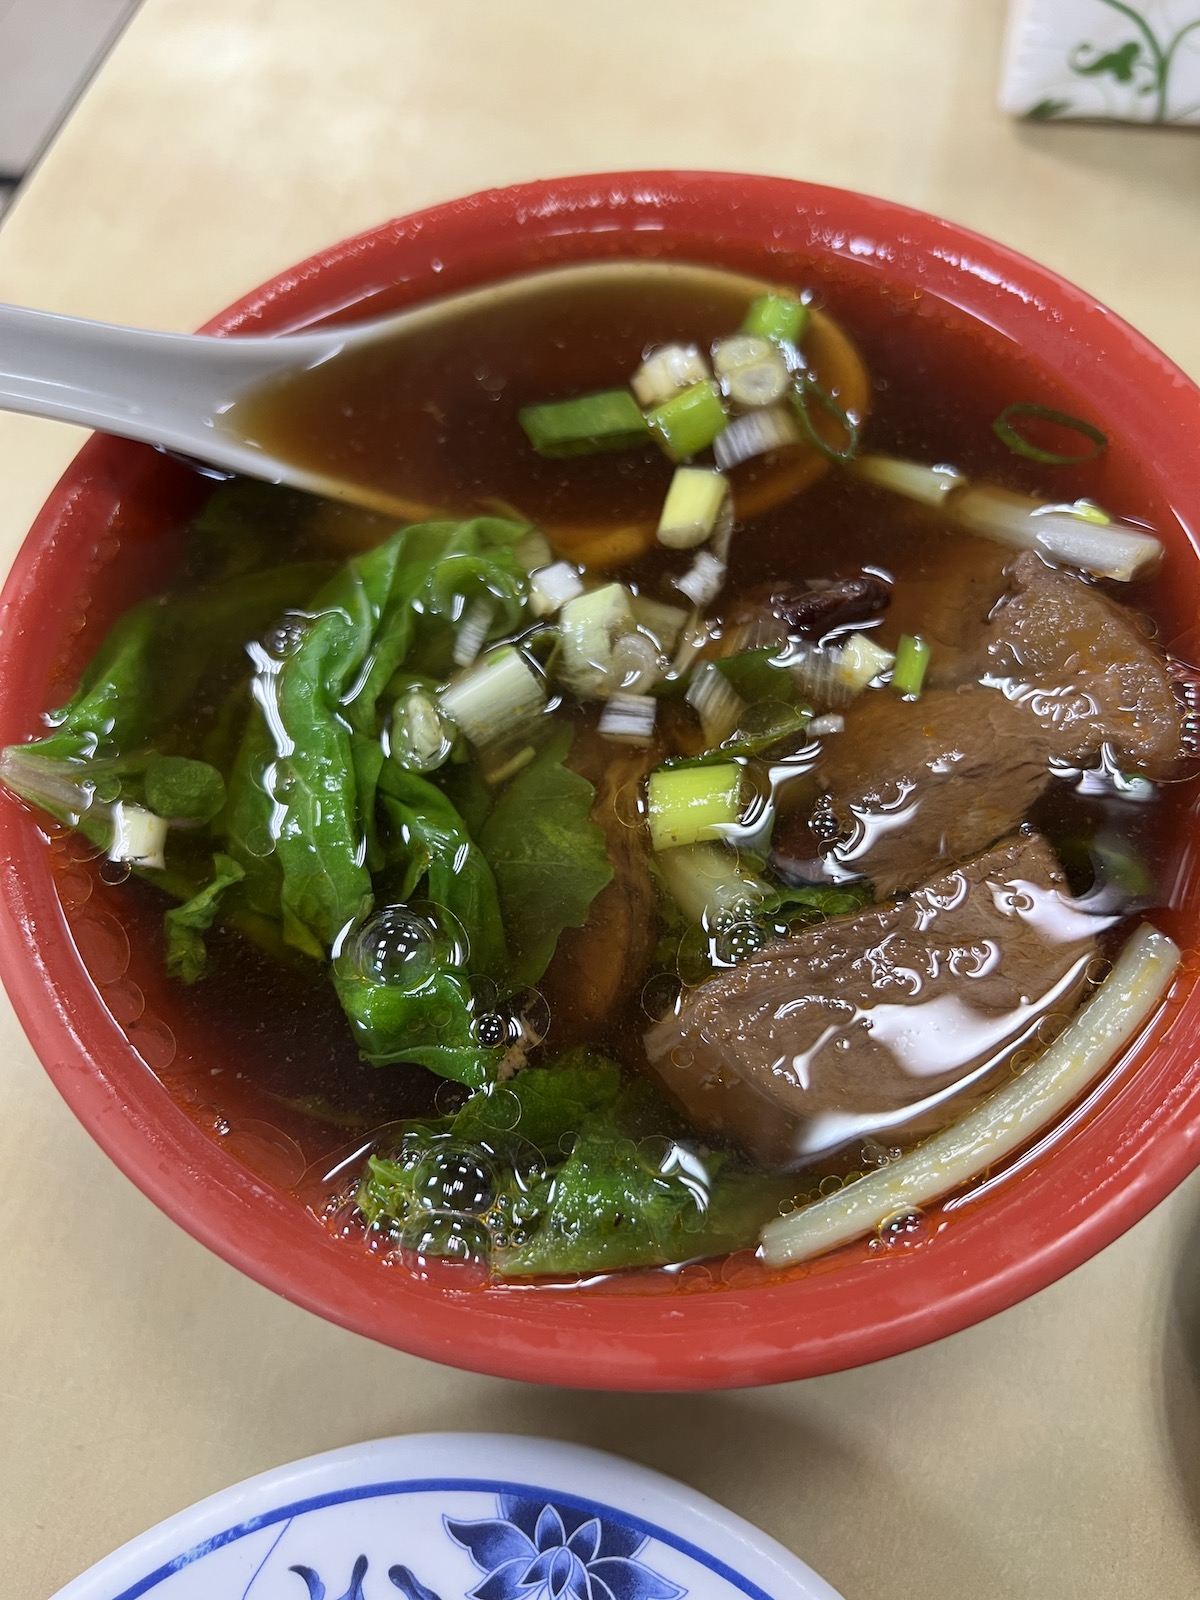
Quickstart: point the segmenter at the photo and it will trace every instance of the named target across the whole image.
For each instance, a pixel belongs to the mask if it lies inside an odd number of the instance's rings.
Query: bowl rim
[[[0,805],[0,852],[23,868],[0,875],[0,971],[20,1023],[59,1091],[105,1152],[160,1209],[234,1267],[321,1317],[414,1354],[496,1376],[569,1386],[621,1389],[704,1389],[774,1382],[845,1369],[926,1344],[977,1322],[1054,1282],[1138,1221],[1200,1162],[1200,1066],[1190,1042],[1200,1025],[1200,993],[1192,986],[1150,1049],[1148,1035],[1051,1138],[1037,1143],[994,1183],[952,1201],[934,1247],[871,1256],[853,1247],[786,1279],[748,1286],[733,1280],[701,1294],[640,1294],[635,1278],[620,1292],[502,1286],[471,1292],[416,1282],[347,1250],[208,1137],[167,1095],[112,1019],[80,958],[55,893],[33,815],[6,795]],[[779,228],[767,252],[832,254],[866,272],[917,274],[924,291],[990,321],[1008,338],[1035,335],[1041,364],[1067,378],[1086,365],[1098,415],[1117,414],[1135,382],[1158,423],[1151,436],[1140,413],[1130,422],[1134,445],[1155,443],[1151,471],[1170,486],[1180,523],[1174,542],[1200,560],[1200,470],[1188,448],[1200,434],[1200,390],[1143,336],[1059,275],[966,228],[889,201],[794,180],[717,172],[648,172],[586,174],[488,190],[395,219],[319,252],[244,296],[201,330],[225,334],[288,329],[330,312],[348,315],[373,291],[399,303],[499,275],[496,265],[588,255],[657,250],[731,262],[752,247],[761,262],[767,223]],[[29,705],[46,703],[46,647],[28,621],[77,542],[109,526],[121,504],[153,492],[162,459],[144,447],[96,435],[85,444],[37,516],[0,593],[0,728],[30,730]]]

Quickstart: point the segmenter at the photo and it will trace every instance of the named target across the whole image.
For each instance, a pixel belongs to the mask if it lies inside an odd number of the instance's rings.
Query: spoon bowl
[[[531,330],[529,360],[535,372],[554,351],[543,317],[554,304],[578,300],[582,290],[634,293],[649,299],[727,305],[734,318],[771,285],[758,277],[685,262],[618,260],[548,268],[427,302],[384,317],[275,336],[178,335],[118,327],[17,307],[0,306],[0,406],[140,440],[219,470],[287,485],[373,513],[358,529],[364,544],[380,536],[372,517],[411,520],[513,509],[538,521],[559,553],[593,567],[618,564],[638,554],[653,539],[660,503],[621,504],[601,522],[562,521],[534,507],[473,503],[439,483],[439,460],[451,447],[420,413],[419,393],[403,428],[425,425],[420,449],[430,470],[413,477],[377,471],[388,454],[361,447],[381,370],[394,382],[444,350],[471,350],[476,332],[504,317],[521,317]],[[812,313],[805,352],[817,380],[848,411],[861,415],[868,400],[867,377],[856,350],[837,324],[819,310]],[[739,503],[750,517],[804,488],[827,468],[826,456],[809,444],[772,452],[749,469],[749,482],[739,486]],[[355,430],[336,449],[328,418],[352,414]],[[307,412],[308,432],[288,425]],[[516,449],[529,450],[514,428]]]

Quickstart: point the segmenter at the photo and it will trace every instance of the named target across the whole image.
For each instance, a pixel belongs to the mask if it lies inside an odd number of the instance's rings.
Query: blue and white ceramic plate
[[[198,1504],[130,1543],[60,1591],[55,1600],[377,1600],[840,1600],[835,1591],[787,1550],[717,1504],[672,1480],[614,1457],[567,1444],[501,1435],[443,1434],[393,1438],[323,1454],[254,1478]]]

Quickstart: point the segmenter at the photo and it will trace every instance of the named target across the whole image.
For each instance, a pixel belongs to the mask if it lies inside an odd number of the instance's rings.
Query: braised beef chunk
[[[784,1164],[880,1129],[903,1126],[906,1136],[950,1120],[962,1107],[951,1096],[990,1074],[1035,1033],[1043,1017],[1073,1010],[1096,946],[1097,922],[1072,906],[1050,847],[1038,835],[1018,836],[930,880],[906,899],[835,919],[765,949],[742,965],[720,973],[686,996],[681,1014],[656,1025],[645,1038],[648,1057],[663,1084],[702,1128],[729,1137],[768,1164]],[[950,1104],[928,1103],[941,1092]]]
[[[984,635],[984,669],[989,678],[1003,681],[1006,694],[1026,707],[1050,739],[1054,755],[1063,762],[1084,766],[1095,763],[1107,744],[1120,765],[1156,779],[1172,775],[1183,743],[1182,708],[1174,693],[1166,661],[1139,626],[1134,614],[1079,577],[1050,567],[1033,552],[1023,552],[1010,567],[1011,592],[996,609]]]
[[[1050,739],[1025,708],[1010,702],[997,688],[973,687],[929,691],[912,703],[883,692],[866,692],[846,711],[844,731],[829,737],[818,771],[824,797],[814,812],[780,818],[772,864],[790,878],[856,874],[868,877],[881,897],[920,882],[941,862],[962,860],[1015,829],[1050,782]]]

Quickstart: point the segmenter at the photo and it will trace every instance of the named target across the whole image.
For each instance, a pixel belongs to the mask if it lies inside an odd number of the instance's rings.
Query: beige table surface
[[[289,1458],[394,1431],[485,1428],[547,1434],[612,1448],[681,1477],[750,1517],[807,1559],[851,1600],[1141,1599],[1200,1595],[1200,1184],[1195,1181],[1099,1258],[1030,1302],[935,1347],[852,1373],[777,1388],[704,1397],[638,1398],[545,1390],[442,1370],[324,1325],[239,1276],[166,1221],[104,1160],[56,1097],[5,1005],[0,1089],[0,1596],[40,1600],[113,1546],[202,1495]],[[148,0],[0,230],[0,299],[165,328],[189,329],[247,287],[328,241],[417,206],[484,186],[565,171],[657,165],[757,169],[861,188],[944,213],[1040,258],[1097,293],[1200,378],[1200,135],[1114,128],[1012,126],[993,107],[1004,7],[996,0],[573,0]],[[57,426],[0,416],[0,559],[6,564],[78,438]]]

